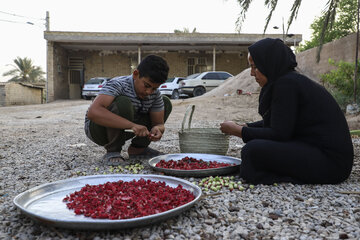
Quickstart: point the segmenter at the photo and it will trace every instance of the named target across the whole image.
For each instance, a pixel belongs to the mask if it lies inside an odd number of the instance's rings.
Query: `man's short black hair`
[[[164,83],[167,79],[168,77],[169,67],[167,63],[162,57],[154,55],[148,55],[141,61],[137,68],[139,72],[139,77],[148,77],[151,82],[158,83]]]

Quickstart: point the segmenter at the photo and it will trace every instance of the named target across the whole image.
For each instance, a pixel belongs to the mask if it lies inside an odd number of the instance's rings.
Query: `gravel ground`
[[[14,197],[22,192],[39,185],[59,180],[77,177],[79,175],[90,175],[110,173],[110,168],[102,164],[100,159],[104,152],[103,148],[97,146],[87,139],[83,132],[83,117],[91,101],[77,100],[79,101],[62,101],[41,105],[4,107],[0,108],[0,165],[1,169],[0,180],[0,239],[170,239],[360,239],[360,192],[359,163],[360,143],[359,139],[354,139],[355,155],[355,164],[350,178],[343,183],[335,185],[304,185],[282,184],[271,186],[260,185],[252,186],[243,183],[244,191],[236,190],[230,192],[227,188],[222,189],[218,195],[207,195],[188,211],[160,223],[139,228],[115,231],[79,231],[49,227],[32,220],[21,213],[13,204]],[[166,133],[160,142],[152,143],[152,147],[167,153],[179,152],[177,133],[181,126],[181,116],[190,100],[179,100],[174,105],[174,112],[168,120]],[[199,119],[193,122],[193,126],[209,127],[219,124],[220,118],[205,118],[200,114]],[[239,139],[231,138],[228,155],[238,157],[243,143]],[[247,107],[245,98],[234,104],[239,108],[243,107],[249,112],[256,113],[256,109]],[[245,121],[252,117],[241,119],[241,112],[235,112],[228,118]],[[227,108],[227,100],[222,98],[217,109]],[[142,174],[153,173],[144,160],[145,169],[138,173]],[[186,179],[195,182],[200,182],[198,178]]]

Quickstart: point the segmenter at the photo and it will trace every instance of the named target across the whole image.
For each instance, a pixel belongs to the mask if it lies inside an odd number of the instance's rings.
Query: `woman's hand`
[[[224,122],[220,124],[220,130],[224,133],[230,135],[239,136],[237,137],[242,137],[242,130],[243,126],[246,126],[246,124],[239,125],[236,123],[232,121],[224,121]]]

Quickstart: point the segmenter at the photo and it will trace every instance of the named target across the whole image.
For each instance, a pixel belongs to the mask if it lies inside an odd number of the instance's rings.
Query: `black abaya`
[[[257,69],[266,76],[268,80],[267,84],[262,88],[259,100],[259,112],[264,120],[254,123],[250,123],[242,129],[242,137],[245,144],[241,154],[242,160],[240,176],[244,179],[255,184],[271,184],[276,182],[313,183],[338,183],[345,180],[350,174],[353,163],[353,147],[347,123],[343,113],[334,99],[323,87],[306,77],[294,71],[296,64],[295,57],[291,50],[278,39],[263,39],[248,48]]]

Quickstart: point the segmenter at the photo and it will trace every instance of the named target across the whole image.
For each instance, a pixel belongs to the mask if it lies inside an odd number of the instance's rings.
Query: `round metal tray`
[[[161,155],[153,158],[148,161],[149,165],[155,170],[169,175],[187,177],[203,177],[229,174],[238,171],[240,168],[241,160],[237,158],[228,156],[210,154],[192,153],[180,153],[174,154]],[[201,159],[205,161],[215,161],[219,162],[233,164],[237,164],[234,166],[225,167],[217,168],[206,169],[192,170],[183,170],[163,168],[156,167],[156,165],[159,161],[163,160],[167,161],[172,160],[180,160],[185,157],[192,157],[197,159]]]
[[[112,175],[99,175],[87,176],[63,180],[42,185],[28,190],[15,197],[13,201],[16,206],[25,214],[37,221],[55,227],[74,229],[99,230],[120,229],[138,227],[158,222],[176,216],[192,207],[200,198],[202,193],[199,187],[185,180],[173,177],[157,175],[125,174],[116,174]],[[139,180],[141,178],[148,180],[165,182],[169,187],[176,187],[180,184],[185,189],[193,193],[195,197],[193,201],[173,209],[160,213],[137,218],[119,220],[99,219],[94,219],[80,215],[76,215],[73,211],[68,209],[63,199],[66,195],[79,190],[87,184],[91,185],[95,185],[122,180],[125,181]]]

